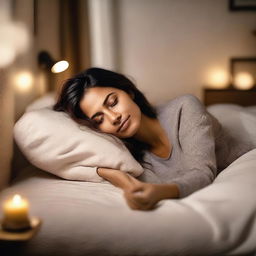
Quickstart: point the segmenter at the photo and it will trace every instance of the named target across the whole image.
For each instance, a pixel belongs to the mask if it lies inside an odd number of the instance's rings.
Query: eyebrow
[[[105,106],[110,96],[114,94],[114,92],[110,93],[106,96],[106,97],[102,105],[103,106]],[[98,112],[94,114],[90,119],[92,119],[101,114],[101,112]]]

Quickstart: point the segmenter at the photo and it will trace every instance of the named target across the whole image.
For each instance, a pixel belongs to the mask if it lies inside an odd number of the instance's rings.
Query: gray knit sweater
[[[172,151],[169,157],[165,158],[161,158],[150,152],[146,152],[144,159],[153,165],[145,169],[144,173],[137,178],[142,181],[153,183],[174,183],[178,185],[180,192],[180,198],[184,197],[210,184],[214,180],[218,173],[226,167],[237,158],[252,148],[250,145],[242,144],[234,138],[230,137],[227,131],[223,130],[218,120],[208,113],[203,105],[195,96],[187,94],[172,100],[162,105],[157,107],[158,119],[165,130],[172,146]]]

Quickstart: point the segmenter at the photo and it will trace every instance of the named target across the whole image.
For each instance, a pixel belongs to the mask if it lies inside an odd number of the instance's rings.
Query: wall
[[[32,85],[26,90],[21,90],[15,83],[13,84],[15,93],[15,122],[19,119],[24,112],[27,105],[45,93],[47,89],[47,86],[44,75],[39,69],[37,60],[38,54],[41,50],[47,50],[52,54],[54,58],[59,58],[60,53],[59,49],[58,16],[58,1],[47,0],[41,1],[36,1],[38,6],[34,6],[34,0],[27,0],[25,1],[15,1],[14,10],[14,14],[15,20],[22,22],[26,25],[30,34],[31,42],[29,50],[22,55],[18,57],[11,67],[14,77],[21,72],[25,71],[31,73],[33,80]],[[34,19],[34,11],[37,17],[38,18]]]
[[[256,55],[256,37],[252,35],[251,31],[256,28],[256,12],[229,12],[228,7],[228,0],[122,0],[91,0],[90,5],[98,6],[100,17],[102,35],[95,38],[92,30],[92,43],[91,47],[92,57],[92,65],[103,66],[120,71],[131,77],[153,102],[163,101],[185,93],[192,93],[202,99],[202,88],[207,82],[207,73],[215,67],[227,69],[230,56],[247,56]],[[56,58],[60,58],[59,21],[59,0],[38,0],[37,13],[38,17],[36,27],[37,33],[33,34],[33,0],[16,1],[15,15],[17,19],[26,23],[31,32],[32,44],[29,54],[20,56],[15,65],[15,72],[22,68],[31,70],[35,76],[34,82],[30,92],[26,93],[15,90],[15,121],[19,118],[28,104],[44,93],[46,84],[41,79],[37,64],[37,55],[40,50],[48,50]],[[81,52],[82,59],[81,64],[86,68],[87,51]],[[97,25],[91,16],[91,28]],[[63,80],[63,76],[59,75],[56,84]],[[95,44],[101,42],[101,46],[95,49]],[[102,56],[95,55],[101,52]],[[86,9],[85,3],[82,8]]]
[[[35,1],[31,0],[21,0],[17,1],[13,0],[13,15],[15,19],[24,23],[27,27],[30,34],[31,44],[28,51],[15,60],[10,67],[12,71],[12,77],[16,78],[21,71],[25,71],[29,72],[33,79],[32,84],[23,90],[16,82],[9,86],[13,86],[15,99],[14,103],[9,102],[14,108],[13,119],[15,123],[22,115],[29,104],[49,91],[54,92],[58,91],[61,86],[63,81],[75,73],[79,72],[80,67],[87,68],[89,64],[90,58],[88,31],[87,0],[39,0]],[[69,61],[70,65],[69,69],[61,73],[56,74],[40,69],[38,63],[38,55],[42,50],[47,52],[56,60],[60,60],[64,58]],[[13,174],[27,164],[24,157],[20,152],[14,142],[14,160],[12,164]],[[9,138],[5,141],[10,143]]]
[[[30,37],[30,43],[29,50],[18,56],[15,61],[8,68],[11,74],[11,78],[8,82],[8,86],[13,88],[12,93],[14,98],[13,102],[10,95],[7,100],[9,108],[13,108],[13,114],[7,117],[12,118],[13,122],[5,122],[5,127],[9,128],[10,133],[9,137],[5,136],[2,144],[11,144],[13,152],[10,152],[10,159],[12,156],[11,168],[13,177],[24,167],[28,165],[28,162],[18,148],[12,137],[13,134],[12,129],[13,125],[23,114],[28,104],[29,104],[44,94],[47,90],[47,82],[44,75],[40,70],[38,66],[38,53],[42,50],[47,50],[52,54],[54,58],[59,58],[60,55],[59,36],[58,28],[59,24],[58,1],[46,0],[37,1],[29,0],[22,0],[18,1],[13,1],[13,16],[16,21],[19,21],[25,24],[28,30]],[[33,79],[31,85],[25,89],[17,85],[16,78],[22,72],[29,72]],[[33,6],[36,1],[37,6]]]
[[[252,35],[252,30],[256,30],[256,12],[230,12],[228,9],[228,0],[150,0],[120,0],[116,1],[117,7],[116,19],[118,50],[118,69],[135,80],[140,89],[145,92],[149,99],[153,102],[161,102],[186,93],[191,93],[202,99],[202,88],[206,85],[209,71],[216,67],[227,70],[230,56],[247,56],[256,55],[256,37]]]
[[[112,0],[89,0],[88,2],[89,14],[90,34],[91,48],[90,46],[91,56],[91,62],[92,66],[101,67],[108,69],[116,70],[117,66],[116,59],[117,49],[116,47],[117,37],[115,25],[115,9],[114,9],[117,4]]]
[[[0,69],[0,136],[1,140],[0,147],[0,190],[6,186],[7,186],[10,176],[11,163],[13,156],[13,126],[15,121],[16,101],[15,96],[16,92],[16,88],[14,87],[18,73],[22,70],[26,69],[28,67],[24,63],[29,62],[30,59],[27,55],[25,58],[25,53],[28,49],[30,41],[30,27],[25,27],[24,24],[21,24],[19,19],[15,20],[12,18],[17,15],[19,18],[24,12],[24,8],[27,4],[31,5],[32,1],[28,0],[17,13],[15,7],[19,5],[18,1],[14,7],[14,1],[6,0],[0,0],[0,32],[1,36],[0,41],[1,62]],[[30,16],[24,16],[24,22],[31,23]],[[23,100],[18,102],[22,107]]]

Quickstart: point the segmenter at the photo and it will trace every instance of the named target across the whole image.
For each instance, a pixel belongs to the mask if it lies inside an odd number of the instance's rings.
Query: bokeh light
[[[209,86],[216,89],[221,89],[225,88],[229,85],[230,77],[227,71],[224,70],[219,68],[215,68],[208,71],[207,78],[207,86]]]
[[[28,71],[20,71],[20,72],[14,75],[14,83],[16,88],[21,92],[25,92],[29,91],[32,87],[34,80],[32,73]]]
[[[55,73],[59,73],[64,71],[68,68],[69,64],[68,62],[63,60],[64,61],[60,61],[53,65],[53,67],[51,69],[52,72]]]
[[[254,85],[254,81],[253,77],[250,73],[246,72],[241,72],[237,74],[236,74],[234,78],[234,82],[233,83],[235,88],[242,90],[246,90],[251,89]]]

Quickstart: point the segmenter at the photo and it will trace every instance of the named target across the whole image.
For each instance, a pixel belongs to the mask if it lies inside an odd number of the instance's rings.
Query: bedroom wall
[[[256,12],[229,12],[228,7],[228,0],[156,0],[91,0],[91,4],[98,5],[101,13],[102,38],[100,47],[105,51],[98,51],[94,47],[93,36],[91,40],[91,52],[102,52],[102,57],[95,56],[103,62],[92,62],[92,65],[103,66],[120,71],[131,77],[153,102],[164,101],[184,93],[193,93],[202,99],[202,87],[207,83],[209,71],[217,67],[228,71],[228,61],[231,56],[249,56],[256,55],[256,37],[252,35],[251,31],[256,29]],[[48,50],[55,58],[60,57],[59,23],[58,0],[40,0],[38,6],[37,33],[32,38],[34,45],[26,56],[20,57],[18,61],[18,67],[26,67],[36,75],[30,91],[25,93],[16,90],[15,121],[19,118],[28,104],[45,92],[45,85],[37,71],[37,52],[42,49]],[[24,22],[33,30],[33,0],[16,1],[16,18]],[[88,52],[82,52],[81,65],[86,67]],[[59,83],[62,79],[61,74],[56,82]],[[104,20],[103,17],[109,17],[109,21]],[[92,30],[95,23],[90,25]],[[45,19],[46,15],[50,19]],[[84,34],[82,30],[80,34]],[[113,36],[114,40],[110,40]]]
[[[57,90],[60,86],[61,82],[78,71],[73,69],[78,64],[86,68],[90,59],[90,54],[88,50],[88,39],[87,35],[88,31],[87,1],[83,0],[68,1],[50,0],[21,0],[15,1],[14,10],[14,15],[15,19],[21,21],[28,27],[31,37],[31,44],[28,52],[15,61],[12,65],[13,69],[15,66],[15,75],[21,71],[29,71],[32,76],[33,80],[32,84],[28,90],[22,92],[15,84],[15,121],[19,119],[28,104],[45,94],[49,89],[49,79],[38,65],[38,53],[43,50],[49,52],[52,57],[57,60],[65,58],[70,62],[70,68],[63,73],[55,74],[51,74],[51,83],[55,88],[50,89]],[[70,20],[73,20],[69,7],[73,4],[74,7],[76,3],[79,7],[76,16],[80,23],[76,28],[70,26]],[[72,64],[74,52],[78,48],[80,59]],[[79,39],[74,46],[74,41],[78,38],[74,38],[71,31],[78,31]]]
[[[27,27],[30,34],[31,43],[28,51],[22,55],[12,64],[10,68],[13,69],[13,76],[15,77],[22,72],[28,72],[31,76],[32,80],[31,85],[24,90],[21,88],[14,82],[15,100],[15,122],[19,119],[24,112],[27,105],[37,98],[43,95],[47,91],[47,86],[45,78],[38,66],[37,58],[39,50],[48,50],[56,59],[59,55],[58,26],[58,2],[49,0],[37,1],[37,5],[34,9],[34,0],[28,0],[26,1],[15,1],[14,10],[14,18],[19,21],[24,23]],[[37,17],[37,19],[34,19],[34,11]],[[46,15],[49,19],[45,19]]]
[[[19,92],[21,94],[25,91],[24,87],[17,90],[16,86],[20,73],[26,71],[31,59],[26,54],[32,43],[30,35],[30,26],[25,26],[25,23],[31,23],[29,15],[24,16],[24,23],[21,23],[20,17],[26,7],[26,4],[31,5],[32,0],[28,0],[24,5],[20,6],[20,11],[16,13],[15,6],[19,6],[20,2],[16,1],[14,7],[14,1],[6,0],[0,0],[0,35],[1,33],[0,42],[0,94],[0,136],[1,140],[0,147],[0,190],[8,184],[10,173],[11,163],[13,155],[13,134],[12,129],[15,121],[16,103],[16,99],[15,95]],[[13,17],[17,14],[17,20]],[[22,101],[18,102],[22,105]]]
[[[14,102],[9,101],[10,105],[14,108],[12,119],[14,123],[20,118],[29,104],[47,93],[51,90],[51,92],[57,91],[64,80],[78,71],[75,68],[80,68],[79,65],[87,67],[90,60],[90,53],[88,50],[88,29],[87,4],[87,0],[68,0],[64,1],[56,0],[21,0],[17,1],[13,0],[13,15],[16,20],[23,22],[27,26],[31,40],[31,44],[28,51],[15,60],[15,62],[10,65],[9,69],[14,73],[12,75],[15,79],[19,73],[24,71],[28,72],[31,78],[31,83],[25,89],[17,85],[15,80],[10,86],[14,88],[13,92]],[[50,74],[51,78],[38,66],[38,53],[43,50],[48,51],[54,59],[59,60],[64,58],[68,60],[70,64],[70,68],[61,73],[55,74]],[[14,142],[13,148],[12,175],[15,176],[17,171],[29,164],[28,163]],[[9,136],[5,141],[10,144],[14,141],[10,141],[11,131]],[[75,53],[78,53],[81,59],[77,60]],[[75,33],[81,36],[74,36]],[[12,127],[13,123],[8,126]]]
[[[137,83],[140,89],[145,92],[149,99],[154,102],[161,102],[185,93],[191,93],[202,99],[202,89],[209,79],[209,72],[216,68],[228,71],[229,58],[233,56],[256,56],[256,38],[251,31],[256,29],[256,12],[229,12],[228,7],[228,0],[156,0],[117,0],[116,5],[116,37],[118,53],[117,69],[132,77]]]

